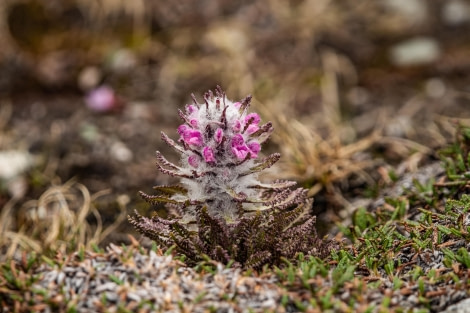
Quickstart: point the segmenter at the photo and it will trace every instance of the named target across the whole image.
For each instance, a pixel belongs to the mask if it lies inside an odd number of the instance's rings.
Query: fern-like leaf
[[[154,241],[163,246],[167,246],[169,244],[168,240],[169,234],[169,227],[172,222],[162,219],[158,217],[150,218],[145,217],[141,215],[135,210],[135,216],[128,216],[129,221],[136,229],[140,233]]]
[[[165,166],[172,169],[180,171],[184,171],[182,169],[166,159],[159,151],[156,151],[156,154],[157,164],[163,167],[165,167]]]
[[[259,269],[265,264],[270,262],[268,262],[272,255],[269,251],[268,251],[258,251],[250,256],[246,262],[245,265],[246,267],[251,268]]]
[[[225,221],[220,219],[216,217],[211,216],[207,211],[207,207],[203,207],[198,210],[197,218],[197,222],[200,227],[199,232],[199,236],[202,240],[206,242],[211,246],[219,245],[223,245],[228,244],[230,236],[228,232],[228,228]]]
[[[211,255],[212,258],[216,260],[225,264],[227,264],[231,259],[229,252],[221,246],[219,245],[217,245],[213,251]]]
[[[280,154],[278,153],[274,153],[265,158],[257,165],[249,169],[249,171],[245,173],[240,175],[241,176],[242,176],[259,172],[270,167],[277,162],[280,158]]]
[[[181,109],[178,109],[178,114],[181,119],[188,125],[191,125],[190,121],[187,116],[183,113]]]
[[[171,147],[173,148],[178,152],[182,154],[183,153],[185,153],[185,149],[181,146],[176,143],[175,142],[175,141],[170,138],[163,132],[161,132],[161,136],[162,140],[166,143]]]
[[[266,201],[265,205],[275,207],[279,209],[284,209],[301,202],[305,200],[306,194],[306,190],[302,188],[297,189],[293,191],[287,190],[277,193],[271,200]]]
[[[159,195],[155,196],[153,195],[149,195],[141,191],[139,193],[142,198],[147,202],[148,202],[152,204],[167,203],[176,204],[180,205],[187,206],[191,204],[191,202],[189,199],[177,200],[171,198],[165,195]]]
[[[172,195],[179,194],[186,195],[188,192],[189,191],[185,188],[179,185],[163,185],[159,186],[154,186],[153,189],[164,194],[168,195]]]
[[[254,185],[250,186],[250,188],[263,189],[274,190],[278,190],[282,189],[289,188],[296,185],[297,183],[294,181],[283,181],[279,180],[272,183],[261,183]]]
[[[305,207],[303,204],[299,204],[295,209],[287,211],[280,212],[274,216],[274,218],[271,224],[276,226],[284,231],[299,219],[302,215],[306,213],[305,211]]]

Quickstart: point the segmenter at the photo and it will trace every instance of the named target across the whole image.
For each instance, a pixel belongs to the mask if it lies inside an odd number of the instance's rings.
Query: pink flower
[[[185,131],[190,129],[190,127],[184,124],[180,125],[177,129],[177,131],[181,136],[183,135]]]
[[[249,142],[247,146],[251,153],[251,158],[256,158],[261,149],[261,147],[259,143],[255,141]]]
[[[241,128],[241,122],[238,120],[236,120],[232,128],[233,131],[236,132],[240,132]]]
[[[246,128],[246,130],[245,130],[248,135],[250,135],[258,131],[259,127],[258,125],[260,121],[260,118],[258,114],[256,113],[251,113],[247,115],[244,120],[244,124]]]
[[[259,124],[260,120],[260,118],[258,114],[256,113],[251,113],[247,115],[244,120],[245,124],[248,123]]]
[[[243,146],[236,146],[231,148],[232,153],[240,160],[244,160],[249,152],[250,152],[246,145],[241,145]]]
[[[190,145],[192,145],[199,146],[203,144],[203,140],[202,135],[200,131],[191,129],[188,127],[189,129],[184,130],[184,131],[182,135],[183,141]]]
[[[254,133],[259,130],[259,129],[258,125],[252,124],[251,124],[247,127],[246,132],[249,136],[250,135]]]
[[[245,144],[243,137],[239,134],[236,134],[232,139],[231,146],[231,150],[232,152],[238,159],[243,160],[247,155],[250,152],[248,148]]]
[[[240,146],[245,144],[245,142],[243,136],[240,134],[235,134],[232,139],[231,146],[232,144],[232,147],[236,146]]]
[[[197,168],[199,164],[200,160],[199,156],[198,156],[194,154],[195,155],[192,155],[188,157],[188,161],[189,165],[193,166],[191,167]]]
[[[198,124],[198,121],[195,119],[191,119],[190,122],[191,126],[195,128],[197,128]]]
[[[205,162],[209,163],[211,162],[215,162],[215,158],[214,156],[213,149],[211,147],[207,146],[203,148],[203,155]]]
[[[220,128],[218,128],[215,132],[214,137],[215,141],[220,144],[223,138],[223,130]]]
[[[115,93],[113,89],[107,86],[101,86],[91,91],[86,97],[85,101],[88,107],[94,111],[101,112],[106,112],[112,110],[117,104],[117,99]]]
[[[240,109],[241,103],[240,102],[237,102],[233,103],[234,107],[238,109],[239,107]]]
[[[188,115],[193,115],[191,114],[196,113],[198,112],[198,108],[194,105],[188,105],[186,108],[186,110]]]

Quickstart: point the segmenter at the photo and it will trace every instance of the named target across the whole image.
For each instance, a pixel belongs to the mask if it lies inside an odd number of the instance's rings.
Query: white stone
[[[111,155],[117,160],[121,162],[127,162],[131,161],[133,157],[133,153],[132,152],[124,143],[120,142],[115,142],[111,147]]]
[[[436,61],[440,57],[441,53],[441,49],[437,41],[432,38],[426,37],[416,37],[399,43],[391,48],[390,55],[391,61],[394,65],[399,66],[410,66],[421,65],[431,63]]]
[[[428,9],[427,4],[425,0],[383,0],[383,4],[388,8],[394,11],[404,17],[408,22],[415,23],[419,24],[425,22],[428,16]]]
[[[16,177],[21,174],[33,165],[33,159],[31,155],[26,151],[10,150],[5,151],[0,151],[0,180],[9,180]]]
[[[114,72],[119,73],[126,73],[136,66],[138,62],[136,57],[135,55],[131,50],[127,49],[118,49],[112,56],[110,62],[110,67]]]
[[[426,81],[425,86],[425,91],[428,96],[434,98],[440,98],[444,96],[446,92],[446,86],[442,79],[437,78],[433,78]]]
[[[466,299],[461,301],[457,303],[446,308],[446,310],[441,313],[470,313],[470,298],[468,298]]]
[[[470,21],[470,5],[464,1],[458,0],[453,0],[445,2],[444,6],[442,10],[442,19],[446,25],[458,25]]]
[[[78,84],[80,88],[84,91],[90,90],[98,85],[102,77],[102,74],[100,69],[94,66],[88,66],[83,69],[80,72],[78,76]]]

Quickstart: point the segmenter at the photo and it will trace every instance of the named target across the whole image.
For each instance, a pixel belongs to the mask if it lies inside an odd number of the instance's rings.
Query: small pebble
[[[441,49],[438,42],[434,38],[426,37],[417,37],[399,43],[392,47],[390,52],[390,56],[392,64],[402,67],[409,66],[414,66],[428,64],[437,61],[441,54]]]

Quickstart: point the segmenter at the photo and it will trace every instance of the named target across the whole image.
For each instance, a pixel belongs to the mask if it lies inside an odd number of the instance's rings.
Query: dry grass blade
[[[32,200],[23,204],[15,216],[14,203],[9,203],[3,207],[0,223],[0,250],[4,252],[3,257],[9,259],[21,251],[34,251],[38,253],[63,252],[74,250],[81,245],[89,248],[93,244],[98,244],[111,233],[124,221],[126,216],[125,201],[118,201],[121,212],[115,222],[103,230],[102,222],[100,214],[93,204],[94,200],[108,191],[91,195],[85,185],[70,181],[62,185],[53,186],[44,192],[38,200]],[[92,215],[96,221],[96,226],[92,226],[87,220]]]

